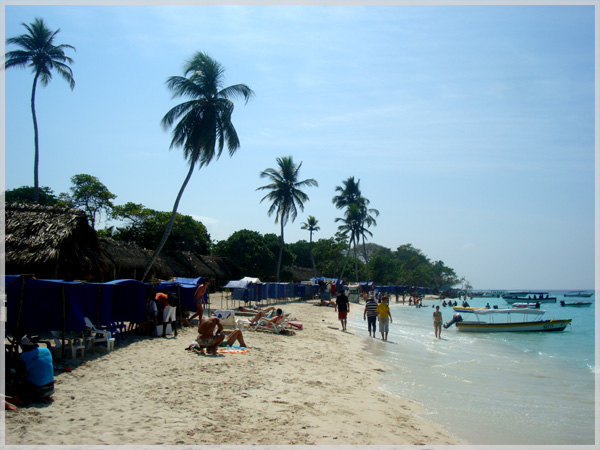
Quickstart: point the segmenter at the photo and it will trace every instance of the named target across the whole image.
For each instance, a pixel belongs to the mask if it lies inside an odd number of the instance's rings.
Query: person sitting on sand
[[[336,305],[335,301],[331,300],[329,301],[324,299],[320,299],[320,306],[336,307],[334,306]]]
[[[203,348],[205,347],[208,353],[216,354],[216,350],[224,339],[223,327],[220,321],[217,317],[212,317],[205,319],[201,319],[198,326],[198,335],[196,339],[201,352],[203,352]],[[215,334],[215,328],[217,328],[217,332]]]
[[[232,346],[237,341],[242,347],[246,347],[246,345],[241,330],[235,330],[225,338],[223,331],[223,327],[220,320],[216,317],[209,317],[211,318],[201,320],[198,327],[198,335],[195,341],[202,354],[204,346],[208,353],[216,354],[219,345],[226,339],[226,345]],[[215,334],[215,327],[217,331]]]
[[[38,347],[39,336],[24,335],[20,341],[21,347],[23,351],[18,359],[16,359],[16,367],[17,373],[22,379],[16,389],[17,394],[14,397],[15,402],[25,404],[38,402],[49,403],[53,401],[52,396],[54,393],[54,385],[53,362],[51,353],[49,349],[45,347]]]

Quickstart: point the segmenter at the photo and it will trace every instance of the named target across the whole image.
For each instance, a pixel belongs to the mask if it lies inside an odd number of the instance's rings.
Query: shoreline
[[[52,405],[23,408],[16,412],[7,411],[5,417],[6,445],[90,445],[94,444],[143,445],[295,445],[446,445],[469,444],[450,433],[441,426],[422,417],[426,410],[413,401],[397,397],[380,389],[382,377],[388,367],[368,355],[367,347],[370,343],[351,330],[342,333],[334,308],[317,306],[313,300],[279,305],[294,319],[303,323],[304,328],[291,336],[255,331],[243,332],[250,351],[245,354],[221,354],[217,356],[202,356],[184,351],[197,334],[195,328],[183,328],[178,337],[158,338],[130,337],[108,354],[99,348],[70,372],[56,375],[55,400]],[[351,315],[362,314],[364,304],[351,303]]]

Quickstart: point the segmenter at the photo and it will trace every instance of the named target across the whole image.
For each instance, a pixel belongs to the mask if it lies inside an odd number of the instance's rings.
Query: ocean
[[[442,339],[435,339],[431,305],[440,305],[445,324],[456,313],[449,307],[441,307],[441,301],[425,301],[422,309],[397,303],[392,295],[390,306],[393,319],[387,342],[381,341],[379,331],[376,339],[369,338],[366,323],[363,319],[364,302],[350,307],[360,308],[360,314],[353,315],[348,324],[355,334],[365,337],[367,352],[386,363],[391,369],[386,372],[381,389],[391,394],[417,402],[428,412],[423,416],[442,425],[456,436],[473,444],[502,445],[593,445],[595,441],[595,376],[598,371],[595,360],[595,303],[590,307],[561,307],[559,302],[594,301],[595,297],[587,298],[564,298],[565,291],[549,291],[550,295],[558,297],[556,303],[540,305],[545,312],[544,319],[572,319],[572,324],[562,332],[486,333],[459,332],[455,325],[442,330]],[[511,307],[501,298],[476,298],[468,301],[471,306],[497,305],[501,308]],[[469,320],[469,314],[462,313],[463,320]]]

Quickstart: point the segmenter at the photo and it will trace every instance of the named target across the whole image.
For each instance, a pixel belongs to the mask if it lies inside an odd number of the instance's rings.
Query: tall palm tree
[[[367,282],[368,280],[368,259],[365,242],[367,234],[372,236],[372,233],[367,229],[372,225],[376,225],[376,221],[371,215],[379,216],[379,211],[372,208],[367,208],[370,202],[367,198],[363,196],[360,187],[360,180],[355,180],[354,177],[350,177],[343,181],[343,186],[337,186],[334,190],[340,194],[333,197],[332,201],[338,209],[346,208],[345,217],[336,219],[336,222],[341,221],[345,223],[341,226],[350,232],[349,250],[354,243],[355,255],[355,273],[358,282],[356,251],[362,237],[363,245],[364,256],[367,268]],[[343,272],[345,268],[345,263],[340,280],[343,276]],[[347,252],[346,262],[349,255],[349,251]]]
[[[313,277],[316,278],[316,266],[312,247],[313,241],[312,242],[313,232],[320,231],[320,227],[317,226],[318,221],[313,215],[309,215],[306,222],[302,223],[301,229],[308,230],[310,234],[309,249],[311,259],[313,267]]]
[[[369,227],[378,225],[377,224],[375,219],[372,215],[378,218],[379,214],[379,210],[372,208],[367,208],[367,205],[370,203],[369,200],[363,197],[363,201],[359,204],[360,214],[361,214],[360,221],[360,226],[358,232],[358,237],[361,238],[362,236],[363,248],[363,253],[366,265],[366,281],[369,282],[369,260],[366,248],[366,234],[372,237],[372,233],[368,229]]]
[[[72,71],[68,64],[72,64],[73,60],[64,53],[68,49],[76,50],[73,46],[66,44],[54,45],[54,40],[60,29],[53,31],[49,30],[42,19],[37,18],[29,25],[22,23],[29,33],[6,39],[6,44],[19,46],[22,50],[16,50],[6,53],[5,58],[4,68],[19,67],[30,67],[34,75],[31,99],[31,107],[34,129],[34,143],[35,147],[34,162],[34,202],[39,202],[39,144],[38,127],[35,106],[35,98],[38,79],[42,86],[47,86],[52,78],[53,69],[68,82],[72,91],[75,85]]]
[[[272,182],[255,190],[269,190],[270,192],[261,199],[261,202],[267,199],[272,202],[268,212],[269,217],[276,211],[275,223],[280,223],[281,233],[281,238],[276,277],[278,283],[280,279],[280,272],[284,243],[284,227],[291,216],[292,222],[297,218],[298,208],[302,211],[304,210],[304,203],[310,199],[301,189],[305,187],[318,186],[318,182],[311,178],[299,182],[299,173],[302,163],[296,165],[291,156],[285,157],[277,158],[278,169],[269,168],[260,173],[260,178],[267,178]]]
[[[234,108],[232,98],[243,97],[246,103],[255,94],[246,84],[238,84],[227,87],[223,87],[225,69],[220,64],[205,53],[198,51],[184,67],[184,76],[172,76],[166,82],[168,88],[173,91],[173,97],[187,97],[191,99],[172,108],[163,118],[161,122],[164,129],[168,129],[179,119],[173,130],[173,136],[170,148],[181,147],[190,168],[176,199],[171,216],[162,238],[144,272],[142,280],[144,280],[160,253],[172,230],[180,200],[196,166],[200,169],[211,162],[213,158],[219,159],[226,143],[230,157],[234,154],[240,145],[237,133],[232,123],[232,115]]]
[[[355,263],[355,274],[358,282],[356,251],[356,245],[355,241],[359,228],[361,218],[361,214],[360,210],[356,204],[352,203],[347,207],[343,218],[336,218],[334,222],[342,222],[338,227],[340,235],[345,236],[349,236],[348,243],[348,248],[344,264],[339,278],[340,282],[343,278],[349,257],[350,252],[354,243]]]

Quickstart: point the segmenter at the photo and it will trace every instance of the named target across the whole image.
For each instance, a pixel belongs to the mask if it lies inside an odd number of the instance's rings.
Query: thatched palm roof
[[[291,281],[297,283],[304,281],[308,281],[314,277],[314,273],[313,268],[307,268],[295,266],[284,266],[282,269],[282,273],[288,273],[291,277]],[[318,272],[316,276],[321,276]]]
[[[13,203],[5,206],[5,254],[6,274],[33,273],[39,278],[88,279],[104,274],[107,268],[102,259],[95,230],[88,223],[87,218],[83,210],[31,204]]]
[[[154,278],[165,280],[178,277],[193,278],[200,276],[217,280],[217,285],[224,284],[230,280],[240,278],[240,272],[233,264],[224,258],[212,256],[201,256],[185,251],[179,251],[168,255],[162,253],[154,264],[149,274],[149,279]],[[107,238],[99,238],[102,253],[111,271],[111,278],[128,278],[139,279],[152,255],[152,251],[140,247],[132,243],[126,243]]]

